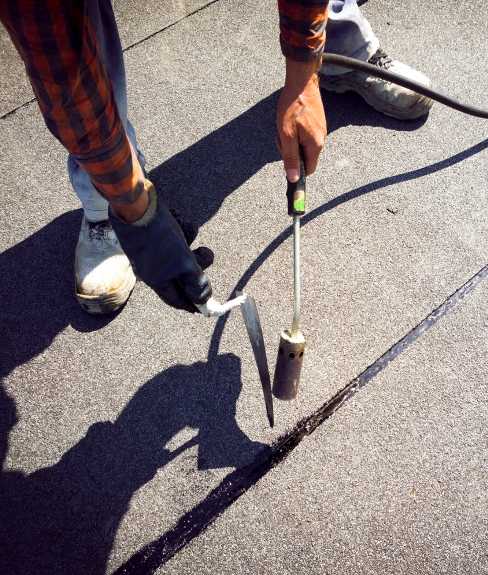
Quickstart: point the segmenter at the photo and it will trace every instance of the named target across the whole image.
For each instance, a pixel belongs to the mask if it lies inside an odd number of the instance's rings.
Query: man
[[[144,157],[138,146],[134,130],[127,118],[126,81],[120,40],[110,0],[4,0],[0,6],[0,17],[22,57],[47,126],[69,152],[68,169],[71,181],[85,211],[75,255],[76,296],[83,308],[90,313],[109,313],[121,307],[127,300],[134,286],[136,274],[166,302],[176,308],[194,312],[211,297],[211,285],[203,270],[212,262],[213,255],[203,247],[193,252],[188,248],[197,233],[188,226],[181,226],[158,197],[144,170]],[[297,181],[299,174],[299,147],[303,147],[307,174],[314,173],[326,136],[326,122],[318,81],[326,88],[340,92],[350,90],[358,92],[376,109],[399,118],[414,118],[428,113],[431,101],[409,91],[359,73],[338,69],[321,69],[321,55],[324,49],[327,9],[329,4],[328,50],[368,60],[375,65],[393,68],[405,75],[427,83],[425,76],[390,58],[380,49],[378,41],[354,0],[278,0],[281,48],[286,60],[286,79],[277,107],[278,142],[288,180]]]

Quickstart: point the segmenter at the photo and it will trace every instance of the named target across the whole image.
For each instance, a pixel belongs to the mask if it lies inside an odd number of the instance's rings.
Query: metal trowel
[[[278,398],[284,400],[292,400],[297,396],[305,349],[305,339],[300,329],[301,284],[300,279],[300,218],[305,214],[306,194],[306,179],[303,153],[301,153],[300,168],[300,179],[295,183],[288,182],[287,192],[288,208],[288,214],[293,217],[293,248],[294,306],[293,319],[291,329],[283,331],[280,335],[280,340],[273,382],[273,394]]]
[[[246,294],[241,294],[246,298],[241,306],[241,309],[249,338],[260,377],[266,408],[267,415],[270,427],[274,427],[273,400],[270,375],[261,325],[256,305],[254,299],[250,296]]]
[[[270,426],[274,427],[273,400],[270,375],[262,330],[258,312],[254,299],[246,293],[238,292],[237,297],[223,304],[219,303],[215,298],[211,297],[205,305],[197,305],[200,312],[207,317],[220,317],[235,307],[240,307],[242,312],[247,331],[250,341],[260,378],[263,391],[267,415]]]

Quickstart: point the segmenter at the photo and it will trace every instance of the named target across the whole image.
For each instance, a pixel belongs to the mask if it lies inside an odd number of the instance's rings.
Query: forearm
[[[324,145],[326,134],[326,122],[319,87],[317,75],[325,42],[325,34],[328,0],[278,0],[280,16],[280,38],[282,51],[286,58],[286,72],[285,85],[280,95],[277,108],[278,143],[288,181],[295,182],[299,179],[301,152],[305,163],[306,174],[310,174],[315,171],[321,151]]]
[[[317,63],[323,51],[325,43],[325,30],[327,19],[327,12],[328,0],[278,0],[280,23],[280,40],[282,52],[286,58],[294,61],[308,63]]]

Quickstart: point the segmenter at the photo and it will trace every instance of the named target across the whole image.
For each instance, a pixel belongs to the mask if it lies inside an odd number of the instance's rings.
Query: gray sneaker
[[[416,93],[406,88],[391,83],[363,72],[353,71],[338,75],[326,75],[322,69],[320,73],[320,86],[326,90],[340,93],[351,91],[358,93],[376,110],[391,117],[403,120],[410,120],[419,118],[428,114],[433,102],[430,98]],[[391,59],[383,50],[380,49],[367,61],[376,66],[389,70],[426,86],[430,86],[430,80],[422,73],[401,62]]]
[[[88,222],[84,216],[75,253],[75,269],[76,297],[82,308],[90,314],[104,314],[113,312],[122,306],[128,299],[136,281],[130,262],[123,251],[113,230],[108,220],[96,223]]]

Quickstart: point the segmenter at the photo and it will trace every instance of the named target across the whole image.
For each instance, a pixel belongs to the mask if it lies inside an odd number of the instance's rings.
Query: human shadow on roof
[[[202,361],[188,366],[180,365],[171,368],[154,377],[140,388],[113,422],[103,421],[90,426],[85,435],[54,464],[29,474],[2,468],[3,458],[0,463],[0,573],[30,575],[104,575],[119,525],[129,507],[132,496],[177,457],[186,452],[185,481],[168,473],[160,490],[160,504],[154,503],[154,513],[161,513],[161,522],[166,518],[165,511],[176,493],[198,489],[202,478],[195,471],[223,468],[236,468],[250,463],[257,455],[268,450],[268,446],[250,440],[236,423],[236,403],[242,388],[240,359],[231,354],[218,356],[211,366]],[[0,411],[5,418],[0,419],[0,456],[6,457],[9,434],[17,420],[14,400],[0,387]]]
[[[174,367],[145,384],[114,423],[103,422],[93,425],[84,437],[54,465],[29,475],[7,470],[0,475],[0,538],[0,548],[9,552],[0,559],[12,562],[1,573],[73,573],[104,573],[117,528],[134,493],[177,455],[198,443],[198,469],[241,466],[265,447],[249,440],[238,427],[235,418],[235,404],[241,384],[240,365],[236,356],[218,356],[219,341],[225,324],[223,319],[212,340],[210,364],[220,366],[222,376],[220,392],[202,364]],[[1,374],[5,375],[47,348],[56,335],[70,324],[81,330],[95,329],[111,319],[92,318],[83,313],[73,297],[72,259],[81,217],[80,211],[64,214],[19,244],[0,254],[0,294]],[[197,212],[200,225],[211,218],[227,196],[268,162],[278,158],[274,145],[274,102],[275,94],[207,137],[157,168],[153,173],[163,179],[166,193],[177,190],[185,200],[184,205],[189,214]],[[393,184],[431,174],[456,164],[488,147],[485,140],[449,158],[421,168],[379,180],[348,192],[309,212],[303,220],[304,225],[342,203]],[[0,396],[0,419],[7,422],[0,430],[1,455],[5,457],[8,443],[7,436],[16,419],[11,402],[3,392]],[[250,266],[238,283],[242,288],[290,232],[285,229]],[[165,446],[184,427],[199,429],[197,439],[190,439],[170,452]],[[203,161],[212,159],[209,149],[219,160],[202,181],[198,178]],[[256,149],[240,151],[234,139],[239,133],[244,144],[256,140]],[[231,156],[224,163],[222,156],[229,148],[229,142],[234,142]],[[179,187],[170,186],[172,177],[176,178],[181,176]],[[212,197],[208,184],[215,185],[216,192]],[[172,203],[179,207],[178,198],[172,195]],[[339,120],[334,129],[346,124]],[[192,166],[196,176],[187,173]],[[168,163],[167,177],[163,168]]]
[[[74,252],[82,217],[81,210],[66,213],[58,217],[35,233],[0,254],[0,300],[1,304],[0,319],[0,380],[14,369],[41,353],[50,346],[54,338],[70,324],[83,332],[98,329],[112,320],[115,316],[103,317],[89,316],[79,306],[74,296],[74,273],[73,268]]]
[[[202,226],[215,215],[226,198],[269,163],[279,161],[280,157],[275,143],[276,131],[275,118],[279,92],[276,91],[226,124],[164,162],[150,171],[149,177],[169,205],[181,211],[183,216]],[[380,114],[367,105],[358,95],[348,93],[340,95],[322,92],[326,107],[329,134],[349,125],[369,125],[382,127],[388,130],[402,131],[418,129],[426,120],[403,122]]]
[[[0,254],[0,300],[1,304],[0,325],[0,378],[40,353],[50,345],[55,336],[69,325],[80,331],[92,331],[104,326],[115,317],[93,317],[82,311],[74,297],[73,263],[74,251],[81,221],[81,210],[64,214],[18,244]],[[279,161],[279,156],[275,144],[275,111],[279,93],[276,91],[229,122],[153,169],[149,176],[170,205],[180,211],[184,217],[200,225],[205,224],[215,215],[226,198],[269,163]],[[375,112],[355,94],[325,94],[330,133],[352,124],[381,126],[389,130],[408,130],[417,128],[421,122],[400,122]],[[328,203],[328,209],[364,193],[373,191],[387,185],[429,174],[459,162],[483,149],[481,143],[440,162],[363,186],[360,192],[353,190]],[[249,202],[243,209],[252,209],[253,203]]]

